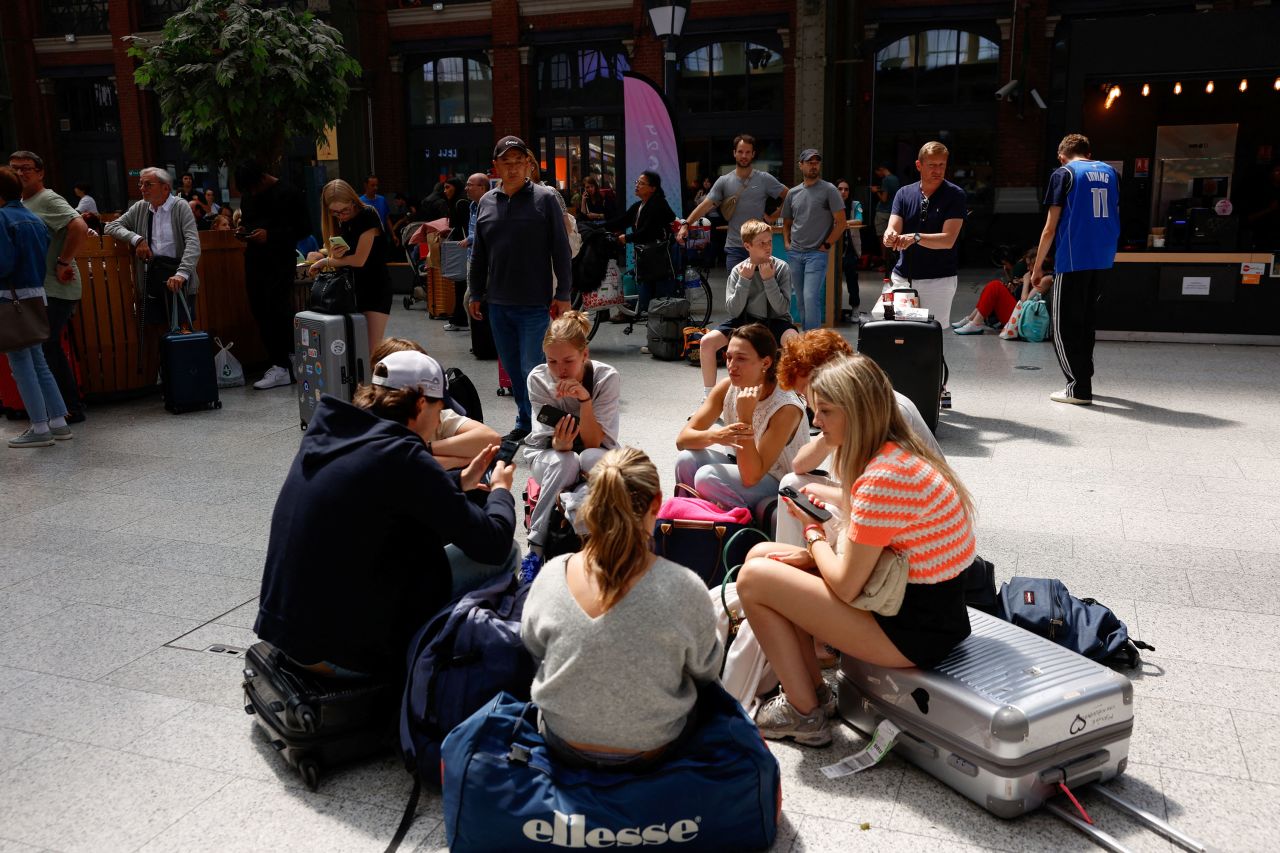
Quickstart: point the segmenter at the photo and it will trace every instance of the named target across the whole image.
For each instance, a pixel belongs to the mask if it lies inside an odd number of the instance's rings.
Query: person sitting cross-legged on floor
[[[477,456],[484,452],[487,447],[500,443],[501,439],[495,430],[479,421],[468,417],[461,406],[457,406],[455,401],[456,408],[448,406],[442,408],[437,427],[426,443],[427,450],[444,469],[449,470],[465,468]],[[371,356],[371,363],[374,367],[388,355],[394,352],[412,351],[427,355],[425,349],[415,342],[404,338],[387,337],[375,348]]]
[[[887,375],[870,359],[856,354],[825,364],[810,380],[816,423],[835,452],[837,479],[848,488],[834,509],[849,516],[845,533],[833,544],[817,523],[804,528],[807,548],[766,542],[753,548],[738,576],[737,588],[747,617],[764,652],[779,677],[784,691],[761,707],[755,716],[762,735],[770,739],[792,738],[803,745],[826,746],[831,740],[828,717],[835,712],[834,696],[824,683],[814,651],[815,634],[848,655],[885,667],[926,667],[936,664],[970,633],[961,574],[975,557],[972,499],[946,462],[919,439],[902,418]],[[900,612],[889,617],[852,606],[886,547],[905,557],[910,569]],[[801,513],[792,502],[784,498],[782,512]]]
[[[754,218],[741,225],[741,236],[749,258],[730,269],[726,283],[726,306],[730,318],[703,336],[699,343],[699,355],[705,395],[709,395],[716,382],[717,374],[717,354],[724,348],[735,329],[754,323],[764,324],[782,345],[797,334],[790,312],[793,285],[791,271],[786,261],[772,256],[772,229],[767,223]]]
[[[504,573],[515,573],[520,552],[513,542],[515,519],[511,485],[514,466],[496,462],[487,487],[480,482],[499,447],[491,445],[460,472],[446,472],[425,447],[449,401],[444,373],[436,360],[415,351],[390,353],[372,369],[372,384],[358,386],[352,405],[328,395],[322,397],[287,476],[273,512],[255,633],[302,667],[325,676],[402,675],[407,644],[415,631],[452,599]],[[481,487],[490,489],[486,506],[476,506],[464,493]]]
[[[531,515],[529,536],[530,549],[539,556],[546,541],[547,529],[557,496],[577,483],[581,474],[589,472],[607,450],[618,446],[621,377],[612,366],[590,359],[587,337],[592,323],[586,314],[569,310],[551,322],[543,338],[544,362],[529,373],[528,390],[530,405],[537,416],[545,406],[554,409],[560,419],[552,426],[537,417],[532,433],[526,438],[523,460],[540,486],[542,496]]]
[[[791,470],[791,462],[806,440],[804,401],[796,394],[777,387],[775,372],[778,359],[778,343],[768,328],[758,323],[734,329],[727,349],[728,378],[718,382],[677,436],[676,478],[679,484],[692,487],[704,498],[723,507],[748,507],[759,520],[776,497],[780,479]]]
[[[582,551],[553,558],[535,578],[523,611],[521,638],[539,665],[532,687],[532,698],[542,713],[540,727],[552,754],[568,765],[635,771],[647,770],[663,762],[695,729],[697,685],[716,679],[722,655],[713,609],[704,584],[693,571],[654,554],[649,543],[663,496],[657,469],[639,449],[624,447],[607,451],[590,472],[590,492],[582,511],[589,533]]]

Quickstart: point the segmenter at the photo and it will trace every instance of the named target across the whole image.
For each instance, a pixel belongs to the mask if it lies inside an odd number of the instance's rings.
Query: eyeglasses
[[[28,165],[18,165],[10,164],[10,168],[17,173],[26,173],[38,171],[37,167]]]
[[[158,182],[152,181],[140,181],[138,185],[140,189],[146,189],[153,186],[157,185]]]
[[[335,207],[330,207],[329,211],[331,215],[338,217],[344,216],[352,211],[352,207],[348,205],[349,206]]]
[[[920,207],[921,213],[921,221],[923,222],[927,218],[928,214],[930,201],[929,197],[921,193],[921,203]]]

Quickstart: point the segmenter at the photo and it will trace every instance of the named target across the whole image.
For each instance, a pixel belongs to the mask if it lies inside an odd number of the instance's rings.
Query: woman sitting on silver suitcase
[[[786,512],[805,518],[805,547],[770,542],[754,547],[738,576],[737,586],[748,621],[785,690],[758,710],[755,719],[766,739],[792,738],[805,745],[824,746],[831,741],[828,718],[835,711],[835,698],[823,680],[814,652],[814,634],[849,656],[887,667],[932,666],[970,633],[961,573],[975,559],[971,496],[945,461],[915,435],[902,417],[888,377],[870,358],[853,354],[825,364],[812,377],[809,384],[816,424],[835,453],[835,477],[846,486],[841,504],[830,508],[848,516],[845,531],[833,544],[822,527],[788,499],[782,500]],[[906,588],[899,612],[891,616],[853,607],[886,548],[905,557],[908,568]],[[823,500],[807,496],[820,509],[828,508]]]

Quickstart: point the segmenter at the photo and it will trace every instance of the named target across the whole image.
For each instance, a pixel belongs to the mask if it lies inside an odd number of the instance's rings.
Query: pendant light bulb
[[[1145,97],[1149,96],[1150,92],[1150,85],[1144,82],[1141,92],[1141,96]]]
[[[1210,80],[1206,85],[1205,90],[1206,94],[1212,94],[1214,91],[1214,81]]]
[[[1239,84],[1238,89],[1242,93],[1246,92],[1248,87],[1248,82],[1246,78],[1242,78]]]
[[[1180,95],[1182,92],[1182,85],[1180,82],[1176,82],[1173,90],[1175,95]]]

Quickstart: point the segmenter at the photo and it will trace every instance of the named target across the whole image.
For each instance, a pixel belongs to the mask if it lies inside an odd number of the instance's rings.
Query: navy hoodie
[[[328,662],[360,672],[396,674],[403,670],[407,644],[414,632],[450,600],[452,576],[443,545],[452,543],[476,561],[497,564],[506,560],[512,546],[515,519],[513,496],[506,489],[491,491],[483,508],[469,501],[461,488],[458,472],[447,473],[428,452],[421,438],[406,427],[326,395],[317,406],[274,508],[255,633],[301,663]]]

